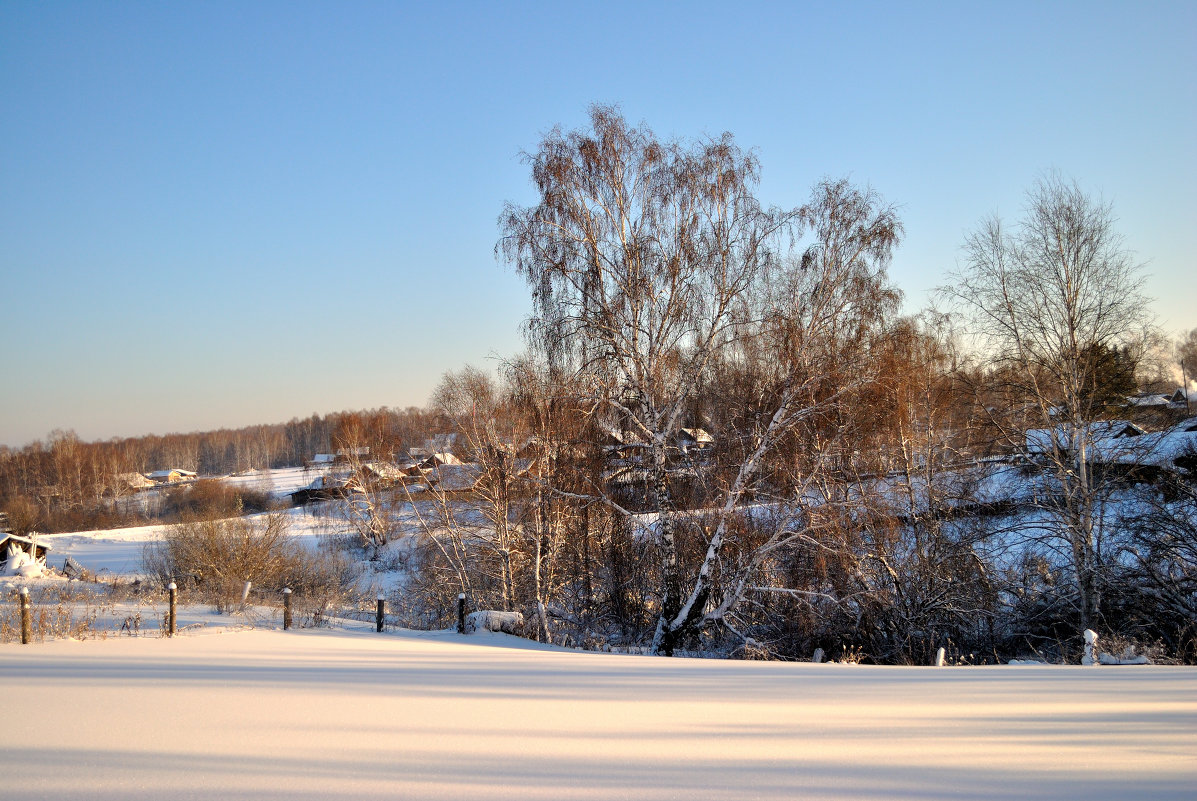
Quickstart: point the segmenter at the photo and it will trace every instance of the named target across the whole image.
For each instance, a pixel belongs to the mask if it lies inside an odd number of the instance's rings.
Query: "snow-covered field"
[[[276,497],[281,498],[308,485],[322,472],[318,470],[306,470],[303,466],[249,471],[235,475],[223,477],[221,481],[227,484],[267,492]]]
[[[60,568],[68,555],[95,574],[134,578],[142,573],[141,559],[145,546],[159,538],[169,525],[151,525],[147,526],[57,534],[39,535],[39,542],[50,547],[48,560],[51,566]],[[314,551],[321,535],[350,530],[343,518],[332,518],[313,515],[299,506],[279,512],[288,517],[288,532]]]
[[[1197,784],[1197,670],[1167,667],[1075,667],[874,668],[859,666],[665,659],[551,650],[501,635],[462,637],[447,633],[386,633],[354,627],[336,630],[255,630],[1,647],[6,696],[0,738],[0,796],[7,799],[60,798],[134,799],[363,798],[446,799],[791,799],[1190,799]]]

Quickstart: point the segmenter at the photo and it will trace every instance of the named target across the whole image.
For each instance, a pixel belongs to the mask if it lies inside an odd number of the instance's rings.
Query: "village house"
[[[673,438],[673,445],[684,454],[700,453],[710,449],[714,444],[714,439],[707,431],[701,428],[681,428]]]
[[[356,480],[365,486],[376,488],[385,488],[401,483],[409,476],[403,469],[389,462],[375,461],[370,461],[361,465],[356,472],[352,480]]]
[[[195,480],[198,477],[196,472],[178,468],[169,469],[154,471],[146,474],[146,477],[154,483],[160,485],[181,483]]]
[[[321,469],[331,467],[334,463],[336,459],[336,454],[328,453],[317,453],[310,459],[306,461],[304,465],[305,469]]]
[[[419,463],[419,467],[425,471],[435,469],[447,465],[452,466],[463,465],[462,461],[449,452],[441,451],[432,454]]]
[[[1197,399],[1197,390],[1178,387],[1168,398],[1168,404],[1170,408],[1180,410],[1187,416],[1192,405]]]
[[[346,498],[353,492],[360,492],[361,488],[350,481],[349,476],[344,474],[338,475],[331,472],[319,476],[307,486],[289,494],[293,506],[301,506],[309,503],[326,500]]]

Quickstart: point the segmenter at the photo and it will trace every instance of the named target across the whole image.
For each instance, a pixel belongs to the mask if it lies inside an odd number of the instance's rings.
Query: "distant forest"
[[[0,445],[0,508],[8,512],[16,528],[52,532],[121,525],[131,522],[111,501],[132,493],[125,478],[127,474],[169,469],[186,469],[204,476],[221,476],[248,470],[300,466],[317,453],[334,451],[346,440],[357,442],[365,431],[384,458],[423,442],[434,421],[431,415],[415,406],[402,410],[383,408],[373,410],[330,413],[282,423],[181,434],[177,433],[85,442],[72,431],[54,431],[46,438],[16,449]]]

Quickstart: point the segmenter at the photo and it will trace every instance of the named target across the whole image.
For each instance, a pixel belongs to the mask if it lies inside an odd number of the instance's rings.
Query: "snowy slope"
[[[0,795],[10,800],[41,798],[150,799],[747,799],[1063,799],[1190,798],[1197,783],[1197,671],[1185,668],[1074,668],[1058,667],[910,668],[660,659],[548,650],[498,635],[474,638],[405,632],[377,635],[364,629],[285,632],[253,631],[0,647],[0,662],[9,681],[0,741]]]

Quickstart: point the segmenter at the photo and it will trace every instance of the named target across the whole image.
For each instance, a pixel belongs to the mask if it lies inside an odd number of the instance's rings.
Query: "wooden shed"
[[[8,532],[0,534],[0,567],[7,567],[13,554],[20,552],[30,555],[37,561],[44,565],[48,554],[49,546],[37,541],[35,537],[25,537]]]

